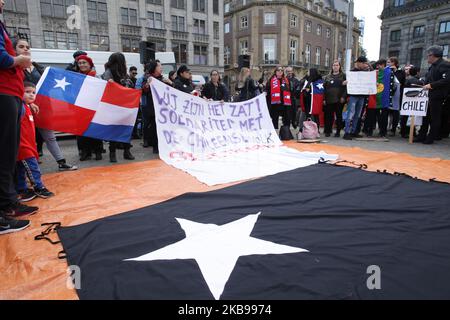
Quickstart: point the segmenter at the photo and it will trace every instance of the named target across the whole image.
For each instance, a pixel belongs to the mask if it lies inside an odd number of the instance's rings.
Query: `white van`
[[[73,54],[76,50],[43,49],[32,48],[31,51],[32,60],[44,66],[51,66],[65,69],[68,65],[74,61]],[[101,76],[104,72],[104,66],[113,52],[97,51],[86,51],[89,57],[93,60],[97,74]],[[132,65],[138,68],[138,77],[142,76],[144,72],[143,67],[140,62],[140,55],[137,53],[124,53],[127,64],[127,72]]]

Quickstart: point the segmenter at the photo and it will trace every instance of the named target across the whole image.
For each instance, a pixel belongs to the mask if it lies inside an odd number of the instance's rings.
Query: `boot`
[[[92,159],[91,158],[91,153],[85,152],[87,151],[82,151],[80,158],[80,161],[84,161]]]
[[[116,152],[114,151],[115,152],[110,152],[109,156],[110,158],[110,162],[113,163],[117,163]]]
[[[124,151],[124,159],[129,160],[135,160],[135,158],[131,153],[129,148],[125,148]]]

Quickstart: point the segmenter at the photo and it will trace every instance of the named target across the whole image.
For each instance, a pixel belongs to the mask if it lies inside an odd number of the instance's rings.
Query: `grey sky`
[[[365,18],[365,33],[364,37],[363,46],[367,51],[369,61],[370,60],[378,60],[379,55],[381,32],[380,28],[381,24],[381,20],[377,17],[382,13],[384,0],[354,0],[355,6],[355,16],[358,18]]]

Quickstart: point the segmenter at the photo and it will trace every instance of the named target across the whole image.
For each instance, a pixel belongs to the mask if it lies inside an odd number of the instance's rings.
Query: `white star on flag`
[[[216,300],[220,299],[226,284],[240,256],[279,254],[309,252],[308,250],[279,244],[251,237],[250,235],[261,213],[249,215],[241,219],[233,221],[224,225],[220,226],[213,224],[204,224],[177,218],[177,220],[186,234],[186,238],[178,242],[139,257],[131,259],[127,259],[124,261],[146,261],[165,260],[188,259],[195,259],[211,292]]]
[[[324,88],[323,83],[319,83],[318,85],[317,83],[317,88],[321,90],[325,89]]]
[[[57,83],[54,87],[55,88],[62,88],[64,92],[66,87],[67,86],[72,84],[67,82],[66,83],[66,78],[65,77],[61,80],[59,80],[55,79],[56,84]]]

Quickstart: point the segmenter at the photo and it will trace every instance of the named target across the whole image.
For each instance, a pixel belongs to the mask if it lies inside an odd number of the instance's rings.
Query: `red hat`
[[[92,69],[94,66],[93,60],[88,56],[86,55],[81,55],[75,58],[77,59],[74,59],[78,62],[80,60],[84,60],[88,62],[90,65]]]

